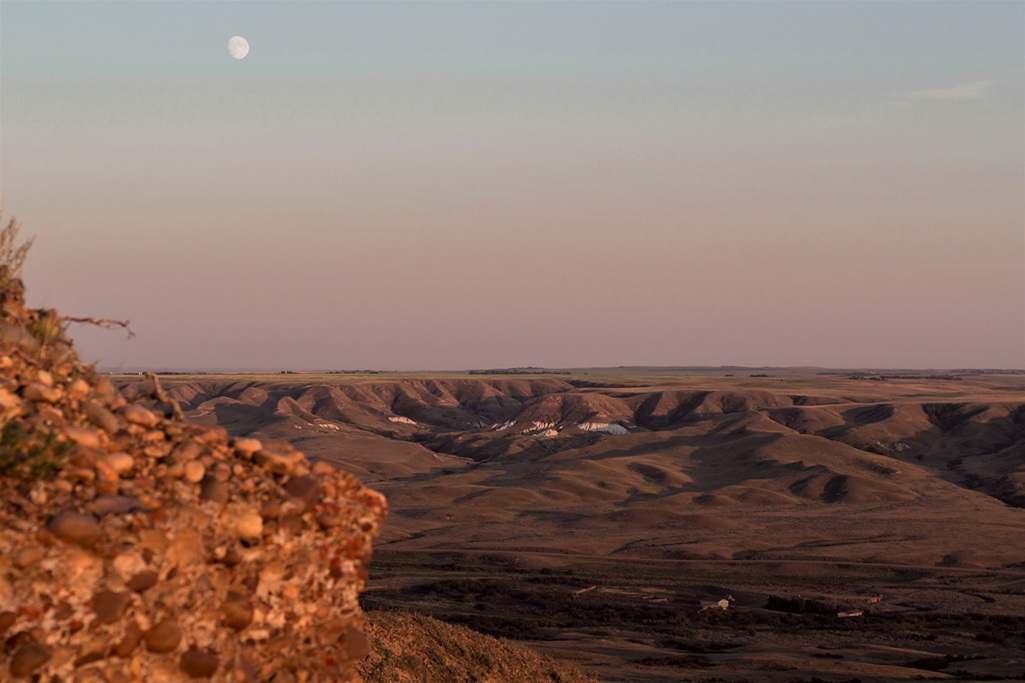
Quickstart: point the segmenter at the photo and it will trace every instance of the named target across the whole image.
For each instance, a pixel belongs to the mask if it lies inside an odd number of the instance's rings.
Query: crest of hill
[[[390,431],[403,428],[391,418],[401,418],[443,429],[473,429],[509,419],[519,413],[525,404],[536,398],[571,390],[572,386],[560,380],[545,378],[529,379],[437,379],[423,380],[404,378],[365,383],[315,384],[274,384],[273,391],[254,383],[218,380],[179,382],[173,384],[170,394],[195,416],[213,415],[220,424],[233,418],[235,404],[243,408],[260,408],[257,412],[246,410],[244,414],[260,423],[281,415],[291,415],[307,421],[323,418],[351,424],[364,428]],[[128,396],[146,395],[146,388],[128,381],[121,389]],[[236,431],[245,431],[241,424]]]
[[[535,424],[577,426],[585,424],[633,423],[634,412],[623,402],[613,397],[598,393],[573,393],[571,394],[549,394],[527,403],[516,417],[516,424]]]
[[[611,452],[637,452],[641,442],[660,443],[655,433],[679,432],[679,438],[703,439],[705,447],[753,433],[806,437],[787,441],[798,454],[807,446],[840,458],[824,465],[837,476],[856,475],[871,480],[847,479],[828,486],[797,486],[799,473],[762,463],[760,469],[742,468],[765,493],[756,495],[748,489],[696,497],[698,504],[748,503],[766,499],[773,503],[879,501],[901,502],[909,496],[900,480],[876,471],[846,472],[838,464],[855,452],[829,446],[824,440],[906,463],[915,463],[1019,506],[1023,489],[1017,463],[1010,457],[990,457],[1025,439],[1025,404],[1011,393],[1003,400],[980,400],[986,391],[962,386],[970,400],[954,402],[921,399],[917,384],[907,385],[907,396],[871,397],[859,383],[847,381],[801,393],[739,385],[726,389],[654,387],[594,387],[550,377],[498,378],[403,378],[304,383],[292,381],[170,380],[170,389],[194,418],[226,427],[232,434],[269,433],[282,440],[300,439],[304,447],[327,456],[332,449],[361,473],[378,476],[463,468],[468,460],[521,462],[592,447]],[[592,483],[571,475],[591,496],[603,499],[620,483],[651,495],[658,488],[714,486],[688,468],[687,475],[706,482],[688,485],[653,453],[652,460],[621,471],[596,473]],[[343,437],[379,453],[395,450],[396,458],[374,457],[372,462],[336,438]],[[131,396],[149,393],[147,382],[126,379],[122,390]],[[724,487],[741,483],[722,481]]]
[[[365,566],[386,511],[385,498],[325,463],[312,463],[290,446],[229,437],[225,429],[175,420],[176,405],[155,410],[120,395],[111,383],[79,360],[64,330],[68,321],[54,311],[27,309],[21,282],[0,267],[0,636],[0,679],[35,681],[232,681],[357,681],[356,662],[370,650],[357,597],[367,578]],[[153,376],[150,391],[161,403],[168,401]],[[259,389],[240,388],[239,397],[259,400]]]

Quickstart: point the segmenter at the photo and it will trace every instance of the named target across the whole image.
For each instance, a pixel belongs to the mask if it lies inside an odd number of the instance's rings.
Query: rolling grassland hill
[[[167,377],[169,390],[193,419],[240,436],[287,442],[321,460],[340,464],[388,495],[392,513],[381,534],[363,603],[371,616],[417,625],[420,615],[516,642],[613,683],[648,683],[691,680],[797,683],[931,679],[1012,680],[1025,674],[1025,510],[1022,505],[1025,440],[1025,377],[1020,373],[903,373],[890,377],[866,371],[821,375],[817,369],[673,375],[669,369],[613,370],[564,375],[276,375]],[[452,671],[412,641],[408,651],[384,640],[378,666],[413,660],[434,673]],[[477,649],[437,646],[482,675],[501,664],[477,660]],[[147,384],[136,377],[116,378],[126,396],[144,399]],[[701,610],[706,598],[727,603],[728,610]]]
[[[851,560],[931,566],[998,567],[1025,563],[1025,523],[1025,376],[974,375],[948,380],[906,379],[883,382],[811,375],[776,377],[687,377],[598,383],[579,377],[386,377],[360,378],[196,377],[167,379],[168,389],[194,421],[223,427],[231,433],[291,442],[312,456],[343,465],[387,493],[394,515],[382,534],[383,547],[428,550],[517,550],[654,558]],[[124,377],[119,383],[127,397],[145,393],[144,381]]]

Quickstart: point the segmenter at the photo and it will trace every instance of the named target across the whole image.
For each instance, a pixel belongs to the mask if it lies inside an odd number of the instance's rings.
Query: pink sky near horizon
[[[991,2],[980,12],[921,7],[920,15],[881,6],[802,9],[788,3],[762,3],[749,12],[779,23],[780,40],[752,38],[737,10],[618,4],[588,16],[584,7],[532,8],[545,21],[516,23],[527,8],[419,7],[436,32],[431,41],[378,10],[303,5],[298,19],[275,15],[274,5],[194,8],[196,25],[179,15],[151,28],[169,54],[139,53],[152,79],[132,60],[132,45],[117,46],[155,8],[91,5],[110,19],[75,35],[76,22],[54,23],[58,9],[5,3],[2,16],[2,186],[7,206],[38,239],[25,274],[32,302],[74,314],[130,319],[138,337],[77,328],[82,354],[108,368],[220,369],[453,369],[519,366],[713,365],[929,368],[974,367],[1025,368],[1025,38],[1006,26],[1025,10]],[[329,15],[385,31],[411,31],[400,48],[301,43]],[[79,65],[50,61],[26,35],[53,30],[84,54]],[[222,43],[237,32],[250,39],[251,56],[234,64]],[[578,32],[555,35],[561,21]]]

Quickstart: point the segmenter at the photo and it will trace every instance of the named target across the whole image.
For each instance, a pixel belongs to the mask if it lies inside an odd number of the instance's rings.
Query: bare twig
[[[113,319],[100,319],[88,317],[75,317],[63,316],[60,320],[66,323],[72,323],[91,324],[106,329],[112,329],[116,327],[120,327],[126,330],[129,339],[133,338],[136,336],[129,326],[129,321],[121,321]]]
[[[170,406],[175,420],[184,421],[184,416],[177,402],[166,393],[161,384],[157,375],[152,372],[148,371],[143,374],[154,383],[153,396],[159,401]]]

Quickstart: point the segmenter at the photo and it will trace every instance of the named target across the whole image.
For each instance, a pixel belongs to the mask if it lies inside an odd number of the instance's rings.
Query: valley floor
[[[831,563],[757,563],[614,560],[516,553],[457,553],[383,552],[376,555],[372,586],[362,599],[367,610],[408,610],[511,640],[576,666],[604,681],[645,682],[689,680],[748,681],[885,681],[929,678],[963,680],[1013,680],[1025,676],[1025,572],[882,567]],[[700,600],[732,597],[726,610],[700,610]],[[841,618],[836,613],[850,609],[863,612],[860,616]]]

